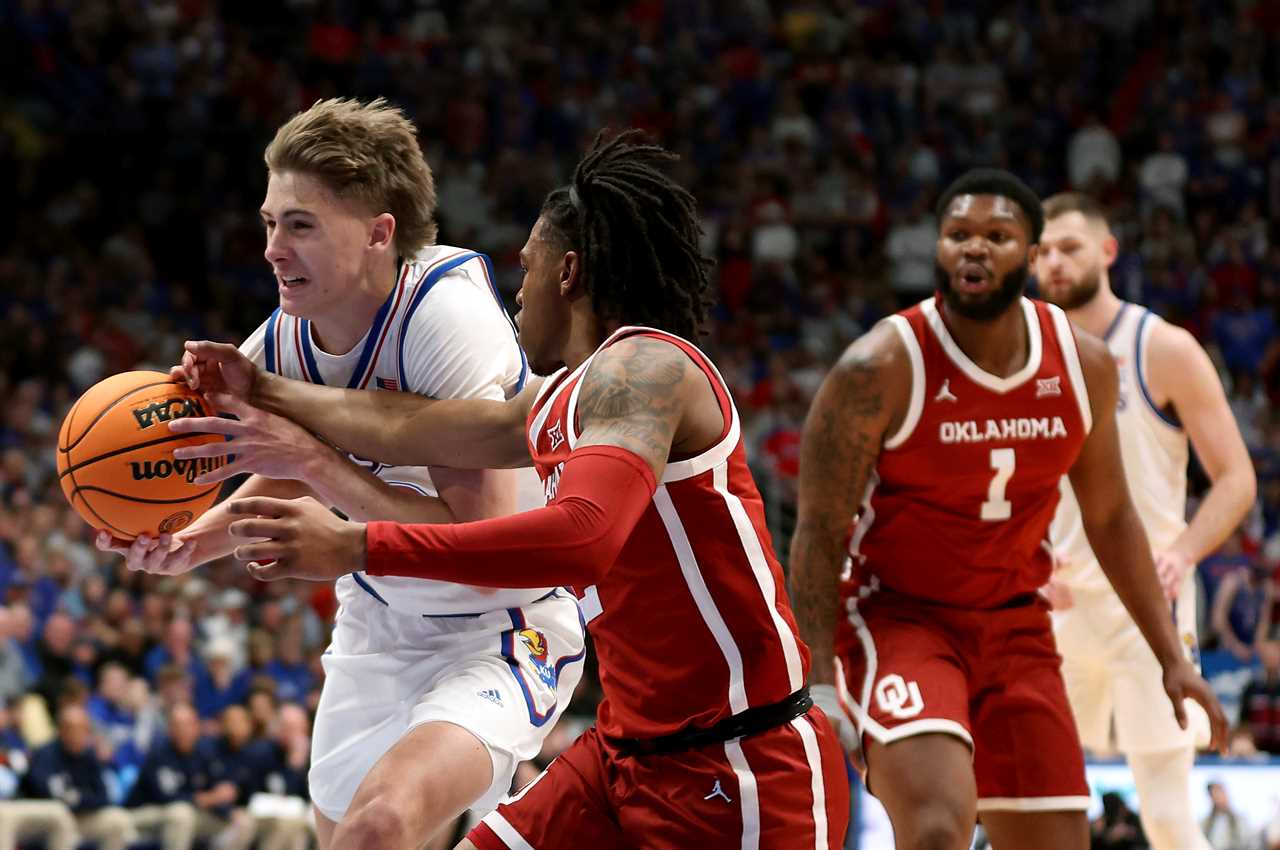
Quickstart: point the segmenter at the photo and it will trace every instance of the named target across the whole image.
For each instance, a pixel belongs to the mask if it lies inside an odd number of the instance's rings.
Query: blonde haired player
[[[323,656],[326,678],[316,718],[310,782],[322,850],[417,848],[469,807],[487,811],[509,788],[517,763],[534,755],[565,707],[581,674],[583,631],[575,600],[556,588],[491,589],[410,578],[376,577],[355,571],[337,580],[339,610],[331,644]],[[284,123],[265,152],[269,178],[261,216],[281,304],[240,349],[266,371],[313,383],[373,391],[405,391],[441,398],[509,399],[520,391],[528,371],[509,318],[496,297],[487,257],[465,249],[435,245],[435,187],[411,123],[391,105],[338,99],[321,101]],[[241,418],[215,421],[212,428],[234,439],[236,460],[208,478],[209,482],[255,472],[236,495],[310,496],[358,521],[454,522],[506,515],[541,500],[541,488],[532,472],[386,466],[348,457],[289,421],[213,393],[214,405]],[[225,502],[173,538],[141,539],[125,550],[131,568],[175,575],[234,551]],[[185,377],[198,388],[202,375],[188,362]]]
[[[1119,368],[1118,432],[1128,487],[1152,545],[1155,563],[1181,637],[1192,657],[1197,649],[1194,565],[1217,548],[1241,521],[1254,501],[1256,484],[1250,459],[1211,361],[1191,335],[1140,306],[1120,300],[1111,290],[1108,269],[1117,256],[1117,242],[1097,201],[1081,194],[1063,193],[1044,202],[1046,222],[1035,267],[1042,297],[1066,310],[1071,321],[1106,342]],[[1124,753],[1134,775],[1143,826],[1155,850],[1208,850],[1209,846],[1194,819],[1189,780],[1198,731],[1207,737],[1207,722],[1197,705],[1187,706],[1193,721],[1182,731],[1166,706],[1159,664],[1103,574],[1085,536],[1079,508],[1067,479],[1062,479],[1063,496],[1049,534],[1058,560],[1049,594],[1055,605],[1053,621],[1070,702],[1084,746],[1098,752],[1111,751],[1110,731],[1114,720],[1117,748]],[[1185,519],[1188,441],[1213,484],[1189,525]]]

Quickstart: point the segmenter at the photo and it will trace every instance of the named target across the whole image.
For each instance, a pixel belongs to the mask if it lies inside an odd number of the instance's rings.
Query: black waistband
[[[805,714],[814,705],[806,686],[773,704],[751,708],[723,720],[709,728],[693,728],[669,735],[646,739],[624,738],[611,738],[609,742],[625,756],[667,754],[685,751],[755,734],[775,728]]]

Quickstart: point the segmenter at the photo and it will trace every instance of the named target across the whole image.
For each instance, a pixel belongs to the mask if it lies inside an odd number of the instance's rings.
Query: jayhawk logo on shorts
[[[528,659],[539,677],[546,684],[554,688],[556,683],[556,673],[553,667],[549,662],[549,652],[546,638],[541,632],[531,628],[523,628],[516,633],[528,651]]]

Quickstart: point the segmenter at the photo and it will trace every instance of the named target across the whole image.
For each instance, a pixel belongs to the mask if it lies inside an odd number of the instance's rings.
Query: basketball
[[[62,490],[75,511],[90,525],[123,540],[181,530],[214,505],[221,485],[196,485],[193,479],[222,465],[222,458],[174,459],[173,449],[221,440],[220,434],[171,435],[166,423],[175,418],[215,415],[202,396],[165,374],[152,371],[132,371],[111,376],[88,389],[71,408],[60,428],[56,462]]]

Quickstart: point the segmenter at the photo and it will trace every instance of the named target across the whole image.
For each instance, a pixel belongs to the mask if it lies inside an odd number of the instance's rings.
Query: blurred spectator
[[[190,850],[196,840],[210,841],[221,850],[245,850],[253,841],[252,823],[245,817],[234,823],[213,813],[234,804],[239,795],[234,782],[227,780],[218,781],[213,778],[211,744],[200,739],[199,717],[191,705],[177,704],[170,709],[167,720],[168,734],[155,744],[142,767],[127,802],[138,830],[147,835],[159,835],[164,850]]]
[[[9,608],[0,604],[0,702],[6,703],[26,692],[32,683],[30,674],[20,646],[15,638],[14,617]]]
[[[1280,641],[1268,640],[1259,643],[1257,650],[1262,669],[1247,685],[1241,697],[1239,724],[1247,727],[1258,750],[1280,756]]]
[[[74,621],[67,615],[59,612],[51,615],[45,623],[37,653],[40,674],[34,689],[45,701],[50,710],[54,712],[60,694],[66,682],[73,676],[75,665],[72,655],[76,629]]]
[[[1091,822],[1091,850],[1146,850],[1147,843],[1137,814],[1127,806],[1122,797],[1113,791],[1102,794],[1103,813]]]
[[[1248,826],[1231,805],[1225,788],[1220,782],[1211,782],[1206,786],[1211,803],[1211,810],[1202,823],[1201,827],[1213,850],[1250,850],[1248,843]]]
[[[307,777],[310,760],[310,726],[306,711],[296,704],[286,703],[281,705],[269,738],[256,741],[259,784],[250,800],[250,810],[257,826],[257,839],[260,850],[305,850],[310,838],[310,828],[306,802],[308,798]]]
[[[228,706],[245,702],[248,697],[252,673],[248,670],[235,668],[236,650],[230,638],[224,636],[211,640],[205,653],[208,675],[203,689],[197,688],[197,703],[201,717],[216,717]]]
[[[117,768],[129,766],[136,768],[140,763],[150,741],[139,736],[139,727],[137,714],[130,702],[130,681],[128,672],[122,665],[113,662],[103,665],[99,672],[98,688],[88,699],[86,708],[94,725],[96,734],[105,744],[111,754],[110,763]]]
[[[80,706],[67,706],[58,713],[58,739],[32,753],[30,768],[23,781],[24,796],[36,799],[60,801],[74,817],[76,829],[83,838],[97,842],[100,850],[121,850],[136,838],[136,832],[127,811],[110,804],[104,777],[105,766],[95,753],[90,719],[87,712]]]
[[[1268,634],[1274,590],[1269,566],[1261,559],[1251,558],[1248,567],[1236,568],[1221,580],[1214,597],[1211,623],[1214,634],[1221,647],[1229,651],[1243,662],[1251,661],[1257,644]]]
[[[938,236],[936,223],[928,208],[928,199],[922,195],[914,200],[905,216],[890,229],[884,250],[890,262],[890,284],[903,307],[920,300],[930,294],[936,286],[935,257]]]
[[[1072,136],[1068,144],[1067,169],[1070,182],[1073,188],[1098,194],[1098,189],[1114,182],[1119,177],[1122,165],[1122,154],[1120,144],[1113,132],[1103,124],[1097,113],[1090,113],[1082,125]]]
[[[1163,132],[1158,135],[1157,149],[1143,160],[1139,170],[1139,183],[1144,211],[1159,208],[1169,210],[1181,217],[1184,211],[1184,191],[1188,176],[1188,165],[1185,157],[1177,151],[1175,139],[1171,133]]]
[[[181,667],[187,674],[196,689],[207,686],[208,671],[205,665],[196,652],[193,645],[194,630],[191,621],[183,617],[175,616],[165,628],[163,642],[148,653],[146,660],[146,671],[148,679],[154,682],[158,671],[162,667],[172,664]]]
[[[300,623],[294,622],[285,628],[277,643],[278,654],[262,666],[262,672],[271,677],[277,684],[275,695],[280,702],[305,703],[313,682],[310,666],[303,652],[301,628]]]
[[[219,783],[225,780],[234,785],[237,793],[233,800],[222,802],[211,810],[219,816],[230,819],[237,824],[244,823],[249,816],[245,809],[251,795],[258,787],[262,778],[259,772],[261,756],[257,745],[261,740],[254,738],[251,718],[244,707],[236,705],[226,708],[220,716],[220,735],[213,741],[211,774]]]

